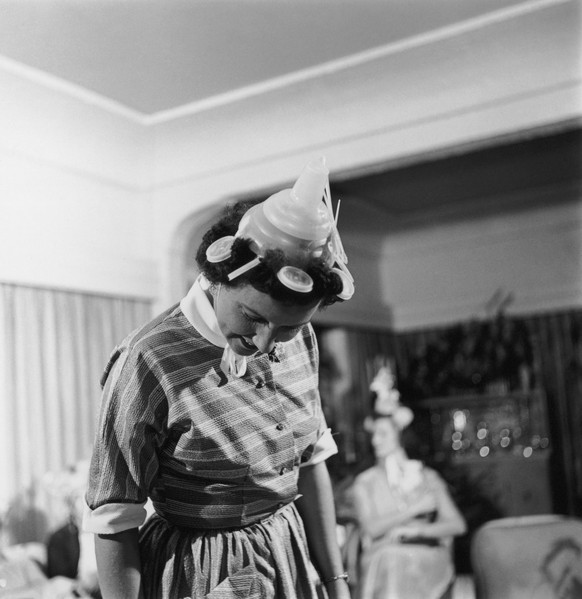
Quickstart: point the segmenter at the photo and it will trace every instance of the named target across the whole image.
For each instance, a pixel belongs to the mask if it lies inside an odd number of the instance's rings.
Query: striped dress
[[[293,502],[296,497],[299,468],[315,458],[320,440],[328,433],[318,394],[317,347],[312,327],[307,324],[294,339],[284,344],[285,356],[280,362],[271,362],[265,354],[248,358],[245,376],[225,376],[220,367],[223,350],[202,337],[176,305],[150,323],[128,336],[113,354],[103,376],[103,400],[86,498],[89,511],[87,530],[108,535],[141,525],[142,580],[147,597],[163,598],[242,597],[312,598],[320,596],[319,584],[308,554],[303,527]],[[151,501],[156,512],[145,524],[145,502]]]

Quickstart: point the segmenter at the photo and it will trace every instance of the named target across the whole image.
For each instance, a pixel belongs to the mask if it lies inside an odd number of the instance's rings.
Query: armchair
[[[475,532],[471,544],[471,556],[477,599],[573,599],[582,598],[582,519],[555,515],[535,515],[503,518],[486,522]]]

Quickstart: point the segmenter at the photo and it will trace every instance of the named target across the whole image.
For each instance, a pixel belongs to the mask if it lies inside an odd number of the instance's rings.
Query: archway
[[[195,260],[196,251],[202,240],[203,235],[218,215],[226,203],[226,199],[206,207],[193,213],[184,219],[176,229],[170,254],[170,266],[171,274],[170,281],[172,298],[181,298],[185,295],[197,276],[198,272]]]

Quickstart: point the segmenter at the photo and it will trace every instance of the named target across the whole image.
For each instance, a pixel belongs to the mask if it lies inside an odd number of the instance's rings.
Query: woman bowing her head
[[[310,321],[318,309],[349,299],[355,290],[332,210],[327,171],[323,159],[309,164],[291,189],[282,190],[260,203],[240,202],[226,208],[218,221],[206,232],[196,257],[200,274],[183,300],[128,336],[114,351],[104,373],[101,417],[93,453],[84,528],[96,534],[96,554],[103,597],[187,598],[250,597],[286,599],[349,598],[349,589],[336,542],[333,497],[325,460],[338,451],[323,414],[318,389],[318,348]],[[145,503],[154,508],[146,518]]]

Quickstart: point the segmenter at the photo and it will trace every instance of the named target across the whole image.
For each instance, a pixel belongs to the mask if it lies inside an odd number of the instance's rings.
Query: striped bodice
[[[213,346],[200,336],[176,306],[145,327],[131,334],[115,351],[105,372],[102,411],[92,465],[87,501],[91,509],[110,503],[142,503],[150,496],[157,512],[175,525],[198,528],[224,528],[244,526],[262,518],[296,497],[298,466],[309,458],[316,442],[326,428],[317,387],[317,347],[311,325],[306,325],[298,336],[284,345],[285,358],[272,364],[265,355],[248,358],[247,374],[240,378],[224,375],[219,366],[223,349]]]

